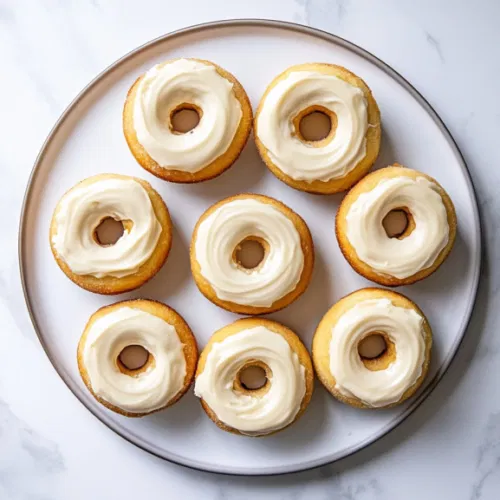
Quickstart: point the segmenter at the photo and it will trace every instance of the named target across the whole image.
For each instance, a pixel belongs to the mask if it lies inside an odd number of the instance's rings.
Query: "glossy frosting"
[[[351,171],[366,155],[366,133],[368,125],[367,104],[362,90],[334,76],[310,71],[298,71],[291,73],[272,88],[266,96],[259,114],[257,124],[258,137],[264,145],[272,162],[291,178],[310,182],[315,180],[324,181],[341,178]],[[316,147],[303,141],[297,137],[293,120],[299,113],[312,106],[321,106],[336,113],[338,122],[334,138],[322,147]]]
[[[83,351],[83,360],[93,392],[98,396],[117,407],[132,413],[146,413],[163,407],[183,388],[186,371],[186,364],[183,351],[183,346],[174,327],[161,318],[144,311],[128,307],[122,307],[107,314],[96,320],[88,331]],[[143,372],[136,376],[132,376],[122,373],[117,366],[117,359],[123,349],[132,345],[141,345],[154,357],[154,362]]]
[[[80,275],[92,275],[98,278],[106,276],[122,277],[135,273],[152,255],[158,242],[162,229],[157,219],[147,191],[140,183],[131,178],[106,178],[90,183],[76,185],[62,198],[57,207],[55,217],[56,231],[51,240],[58,254],[66,263],[73,273]],[[131,221],[133,226],[125,231],[115,244],[101,247],[94,238],[94,232],[102,220],[109,217],[122,221]]]
[[[449,235],[449,228],[446,209],[436,184],[423,177],[415,179],[405,176],[383,179],[370,191],[361,194],[352,204],[346,216],[346,234],[359,259],[372,268],[375,272],[401,279],[409,277],[433,265],[438,256],[448,243]],[[401,239],[389,238],[381,222],[390,211],[405,206],[412,214],[416,227],[408,236]]]
[[[304,256],[301,246],[300,236],[293,222],[271,204],[249,198],[230,201],[220,206],[204,220],[198,227],[195,245],[195,254],[203,277],[209,282],[219,299],[243,305],[258,307],[268,307],[296,288],[300,279],[304,264]],[[245,270],[238,266],[233,257],[234,250],[244,239],[251,236],[261,238],[267,242],[269,247],[267,254],[261,265],[252,270]]]
[[[233,84],[218,73],[214,66],[189,59],[180,59],[154,66],[143,77],[138,86],[134,103],[133,122],[138,140],[150,157],[163,167],[193,173],[203,169],[228,149],[237,131],[242,114],[241,106],[233,91]],[[170,125],[171,113],[184,103],[194,105],[201,110],[201,117],[197,126],[189,132],[181,134],[174,132]]]
[[[423,325],[423,318],[414,310],[393,305],[389,299],[369,299],[359,303],[343,314],[332,329],[332,336],[330,344],[330,370],[336,382],[335,388],[342,394],[348,397],[356,397],[371,407],[380,407],[399,401],[405,391],[415,383],[422,373],[422,367],[425,360],[425,345]],[[358,353],[358,345],[363,338],[374,332],[385,333],[396,346],[396,359],[385,370],[371,371],[365,367]]]
[[[264,435],[284,427],[293,421],[299,410],[306,390],[305,379],[305,368],[301,365],[297,355],[283,337],[263,326],[259,326],[231,335],[222,341],[213,344],[207,357],[203,371],[196,377],[195,394],[206,402],[220,421],[233,428],[250,435]],[[239,371],[251,360],[258,360],[267,365],[272,372],[269,390],[263,395],[256,397],[238,391],[233,385]]]

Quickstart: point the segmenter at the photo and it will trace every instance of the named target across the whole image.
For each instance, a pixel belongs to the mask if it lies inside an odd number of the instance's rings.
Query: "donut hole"
[[[365,336],[358,344],[358,353],[364,366],[371,371],[377,371],[386,369],[395,359],[396,352],[394,343],[391,340],[386,334],[379,332],[374,332]]]
[[[196,128],[200,121],[202,113],[200,108],[193,104],[183,103],[170,112],[169,123],[170,129],[176,134],[186,134]]]
[[[239,267],[245,271],[252,271],[261,266],[265,259],[268,249],[268,244],[264,239],[252,236],[244,239],[237,245],[233,253],[233,260]]]
[[[361,357],[367,359],[373,359],[378,357],[382,355],[387,349],[387,345],[383,336],[383,335],[374,333],[369,335],[362,340],[358,345],[358,352]]]
[[[415,227],[415,223],[411,213],[405,206],[400,208],[397,208],[390,211],[386,214],[382,221],[382,225],[388,237],[391,238],[403,239],[410,235]]]
[[[233,390],[255,396],[264,394],[270,389],[270,378],[272,377],[272,373],[269,367],[263,362],[256,360],[251,360],[244,364],[239,370],[236,376],[233,386]]]
[[[248,390],[256,390],[261,388],[267,383],[266,370],[259,366],[249,366],[241,371],[239,375],[241,385]]]
[[[115,219],[111,217],[107,217],[102,219],[98,226],[94,230],[94,239],[99,245],[104,246],[110,246],[115,244],[123,235],[125,230],[125,226],[123,222]]]
[[[154,356],[146,349],[140,345],[129,345],[120,352],[116,361],[119,370],[123,373],[130,376],[136,376],[145,371],[151,366],[154,365]]]
[[[295,134],[299,139],[307,144],[318,147],[322,147],[329,143],[335,135],[338,121],[337,116],[333,111],[321,106],[310,106],[298,114],[293,120]]]
[[[299,125],[299,130],[302,137],[305,141],[312,142],[323,140],[327,137],[331,129],[331,121],[328,115],[319,111],[315,111],[303,117]]]

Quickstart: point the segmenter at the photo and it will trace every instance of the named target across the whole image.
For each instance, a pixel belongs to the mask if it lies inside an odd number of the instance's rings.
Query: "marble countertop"
[[[500,29],[500,3],[494,0],[422,0],[418,2],[407,0],[259,0],[232,2],[218,0],[178,3],[161,0],[124,1],[116,0],[0,0],[1,119],[0,124],[0,210],[3,215],[0,243],[0,343],[4,357],[0,367],[0,500],[50,500],[147,497],[158,498],[360,499],[497,499],[500,489],[500,400],[497,393],[500,376],[500,323],[496,309],[500,282],[500,245],[497,234],[500,224],[500,172],[496,147],[500,136],[500,100],[498,96]],[[17,236],[20,208],[30,169],[48,131],[70,100],[98,73],[118,57],[146,41],[177,28],[208,21],[244,17],[274,18],[311,25],[347,38],[377,55],[405,76],[430,101],[454,135],[469,165],[480,203],[485,245],[484,263],[477,305],[464,342],[448,373],[425,403],[395,431],[365,450],[341,462],[304,473],[268,478],[229,477],[202,473],[166,463],[136,448],[107,429],[78,402],[55,373],[34,334],[21,293],[17,256]]]

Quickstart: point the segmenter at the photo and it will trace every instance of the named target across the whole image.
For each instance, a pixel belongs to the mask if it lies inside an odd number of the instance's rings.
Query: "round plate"
[[[418,92],[396,72],[369,53],[338,37],[303,26],[271,21],[244,20],[219,22],[193,27],[164,36],[133,51],[104,71],[74,100],[53,129],[38,158],[27,189],[20,231],[20,264],[25,295],[36,332],[55,369],[78,399],[107,426],[134,444],[167,460],[202,470],[238,474],[275,474],[303,470],[338,460],[370,444],[404,420],[430,392],[449,365],[463,337],[474,303],[480,267],[480,226],[472,184],[460,152],[440,119]],[[399,289],[423,308],[434,330],[434,349],[431,369],[424,388],[412,400],[392,410],[361,411],[336,402],[318,383],[309,408],[298,422],[277,435],[258,439],[231,435],[220,430],[206,417],[192,390],[177,404],[167,410],[142,419],[128,419],[107,411],[92,398],[81,382],[76,363],[76,345],[88,317],[101,306],[132,297],[144,297],[160,300],[176,308],[188,321],[202,348],[213,332],[238,317],[211,304],[198,291],[190,275],[188,247],[194,224],[206,208],[223,197],[243,192],[257,192],[277,197],[299,213],[309,223],[318,255],[312,282],[305,295],[285,310],[269,316],[288,325],[298,333],[309,347],[318,320],[337,299],[370,283],[353,272],[340,253],[334,234],[334,218],[341,196],[314,196],[293,190],[277,180],[263,165],[251,140],[237,163],[218,179],[196,185],[175,185],[158,180],[139,167],[129,152],[122,133],[121,113],[126,94],[134,79],[157,62],[176,57],[196,57],[212,60],[233,73],[245,87],[254,107],[271,79],[292,64],[314,61],[336,63],[349,68],[366,80],[379,104],[383,120],[383,146],[376,166],[380,168],[396,161],[434,176],[443,185],[455,203],[459,223],[458,240],[449,258],[434,275],[420,283]],[[83,178],[102,172],[115,172],[144,177],[158,190],[168,205],[175,227],[173,248],[165,266],[154,279],[140,289],[115,299],[87,293],[70,282],[56,265],[48,245],[49,224],[54,206],[65,191]]]

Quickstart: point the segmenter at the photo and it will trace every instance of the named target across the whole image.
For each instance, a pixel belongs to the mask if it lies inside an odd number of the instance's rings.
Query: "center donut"
[[[212,206],[202,215],[194,230],[191,246],[191,266],[194,278],[199,289],[206,297],[217,305],[233,312],[245,314],[260,314],[278,310],[288,305],[305,291],[311,277],[314,260],[314,254],[312,238],[305,222],[289,208],[275,199],[261,195],[245,194],[225,199]],[[250,240],[258,242],[263,247],[264,257],[259,265],[251,269],[245,268],[237,258],[238,250],[243,243]]]
[[[245,318],[237,321],[221,329],[212,336],[201,355],[196,374],[195,393],[201,400],[203,408],[211,419],[222,429],[229,432],[253,436],[268,435],[283,429],[298,419],[309,403],[313,389],[313,372],[312,363],[307,350],[296,334],[284,326],[274,321],[252,318]],[[265,370],[266,382],[262,387],[255,389],[248,388],[241,382],[241,374],[247,367],[257,367]]]

